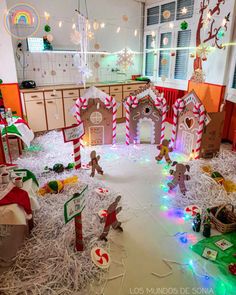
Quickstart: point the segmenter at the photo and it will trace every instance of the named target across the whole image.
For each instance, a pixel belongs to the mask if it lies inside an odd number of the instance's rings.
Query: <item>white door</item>
[[[194,139],[194,135],[186,131],[183,131],[182,134],[182,138],[180,148],[183,153],[190,155],[190,154],[192,151],[194,147],[193,148]]]
[[[144,120],[146,121],[142,121],[139,123],[140,129],[139,128],[140,136],[140,143],[151,143],[152,133],[153,130],[152,129],[153,127],[151,119],[150,121],[148,120],[149,121]]]

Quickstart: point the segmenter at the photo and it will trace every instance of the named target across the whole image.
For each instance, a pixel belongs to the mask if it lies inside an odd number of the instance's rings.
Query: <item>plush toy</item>
[[[105,222],[105,226],[104,227],[103,232],[100,237],[100,240],[104,240],[107,241],[107,238],[106,238],[109,232],[111,225],[113,229],[123,232],[123,228],[121,226],[121,222],[118,221],[116,215],[122,210],[122,206],[117,208],[119,201],[120,203],[121,197],[122,196],[118,196],[114,202],[109,206],[106,213],[102,219],[101,217],[101,222]]]
[[[47,183],[41,188],[40,187],[39,192],[38,190],[39,195],[43,196],[48,193],[51,193],[56,194],[60,192],[64,189],[65,185],[72,184],[76,183],[78,180],[78,176],[73,176],[68,178],[67,178],[63,180],[54,180]]]
[[[65,171],[63,170],[68,170],[73,169],[75,165],[73,164],[75,163],[70,163],[66,166],[68,167],[64,167],[64,165],[60,163],[56,163],[53,167],[54,168],[49,168],[47,165],[44,169],[46,172],[53,171],[56,173],[61,173]]]
[[[99,159],[100,161],[100,155],[96,156],[96,151],[92,151],[90,155],[91,161],[89,162],[89,166],[91,166],[91,175],[89,176],[94,177],[95,175],[95,171],[97,171],[97,173],[103,175],[103,171],[99,164],[98,163]]]
[[[190,167],[189,165],[185,165],[177,162],[173,162],[172,166],[176,166],[176,170],[175,171],[171,169],[170,172],[170,174],[174,176],[173,180],[169,183],[166,185],[168,185],[170,189],[172,189],[178,185],[182,194],[185,195],[186,191],[187,191],[185,185],[185,180],[189,180],[190,178],[190,176],[185,174],[186,171],[190,172]]]
[[[169,152],[172,152],[173,150],[173,148],[169,147],[169,145],[170,141],[166,139],[164,139],[161,144],[157,146],[157,149],[161,150],[160,151],[159,155],[156,157],[154,158],[158,161],[161,161],[163,158],[164,156],[166,161],[169,165],[172,162],[169,156]]]

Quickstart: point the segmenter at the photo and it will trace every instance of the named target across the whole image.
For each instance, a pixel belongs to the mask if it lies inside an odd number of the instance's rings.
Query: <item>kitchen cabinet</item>
[[[64,127],[64,120],[63,107],[62,98],[58,98],[54,99],[49,99],[45,100],[46,111],[48,127],[48,130],[51,130],[60,128]]]
[[[122,92],[116,92],[109,94],[116,99],[117,105],[117,119],[121,119],[123,116],[123,110],[122,101],[123,97]]]
[[[32,101],[27,101],[25,102],[25,106],[27,114],[27,120],[29,124],[29,125],[34,132],[44,131],[47,130],[46,116],[45,111],[45,105],[44,100],[30,100]]]
[[[73,106],[74,106],[77,99],[78,98],[71,98],[69,97],[65,98],[64,96],[64,107],[65,119],[65,123],[66,127],[73,125],[71,124],[76,124],[77,122],[75,118],[71,113],[71,110]]]

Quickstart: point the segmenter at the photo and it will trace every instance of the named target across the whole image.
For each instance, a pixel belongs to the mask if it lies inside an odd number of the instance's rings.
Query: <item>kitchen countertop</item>
[[[20,92],[23,93],[29,93],[43,91],[61,90],[76,89],[76,88],[79,89],[84,88],[83,85],[71,84],[59,84],[61,85],[56,85],[40,86],[35,88],[27,89],[20,89]],[[112,82],[92,83],[86,83],[86,88],[88,88],[92,86],[101,87],[111,86],[116,85],[143,84],[148,83],[145,81],[140,81],[128,80],[124,82]]]

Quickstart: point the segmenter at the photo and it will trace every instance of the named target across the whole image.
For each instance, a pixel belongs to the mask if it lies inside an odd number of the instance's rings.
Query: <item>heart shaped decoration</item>
[[[192,118],[188,118],[188,116],[185,120],[185,123],[188,128],[191,129],[194,123],[194,120]]]

